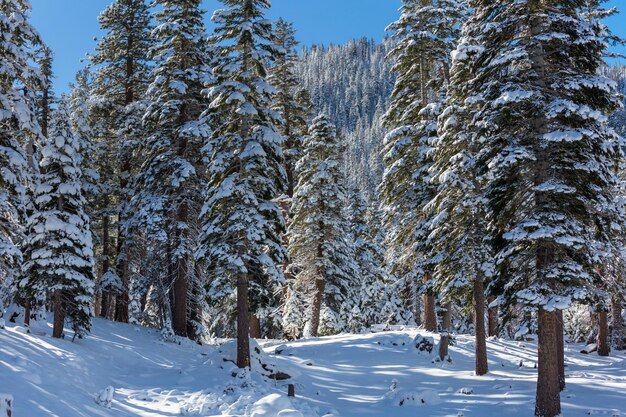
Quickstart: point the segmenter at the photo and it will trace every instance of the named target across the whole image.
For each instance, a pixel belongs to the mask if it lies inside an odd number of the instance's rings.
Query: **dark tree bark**
[[[612,330],[611,341],[612,345],[615,349],[619,351],[624,349],[624,343],[623,328],[622,307],[621,300],[617,296],[613,296],[611,302],[611,308]]]
[[[54,298],[53,302],[54,308],[53,331],[53,338],[63,338],[63,332],[65,316],[65,308],[63,304],[62,295],[60,290],[56,290],[54,293]]]
[[[560,399],[559,371],[558,368],[559,357],[557,338],[557,319],[558,313],[555,311],[547,311],[540,307],[538,321],[538,375],[536,399],[535,415],[539,417],[556,417],[561,413]]]
[[[108,214],[104,213],[102,221],[102,255],[103,261],[102,266],[101,277],[109,271],[110,267],[110,259],[111,255],[110,250],[110,220]],[[102,296],[102,306],[100,311],[101,317],[107,318],[111,318],[112,302],[111,298],[113,297],[112,293],[106,288],[101,288]],[[109,204],[109,200],[108,196],[104,196],[104,203],[107,208]]]
[[[481,271],[479,272],[475,278],[473,284],[474,317],[475,329],[475,372],[478,377],[488,373],[488,367],[485,322],[485,306],[484,279]]]
[[[563,310],[557,310],[556,323],[556,332],[558,355],[558,361],[559,383],[560,391],[564,390],[566,386],[565,375],[565,370],[564,337],[564,327]]]
[[[437,331],[436,299],[434,295],[428,292],[424,296],[424,327],[426,331],[435,332]],[[431,278],[431,273],[426,273],[423,278],[423,283],[425,284],[429,282]]]
[[[247,274],[239,273],[237,281],[237,356],[236,365],[240,368],[250,368],[250,337],[249,330],[250,328],[248,291],[249,293],[249,282]]]
[[[256,339],[260,339],[261,337],[261,328],[260,321],[257,315],[255,314],[250,314],[250,337]]]
[[[439,347],[439,357],[442,362],[448,357],[449,353],[449,344],[450,336],[449,334],[451,325],[452,309],[452,305],[449,301],[444,305],[445,311],[443,317],[442,330]]]
[[[325,289],[325,281],[322,277],[315,280],[315,293],[313,303],[311,322],[311,336],[316,338],[319,334],[319,329],[321,309],[321,305],[323,296]]]
[[[189,286],[189,262],[187,254],[177,256],[175,263],[175,274],[173,303],[172,308],[172,328],[177,335],[187,337],[187,306]],[[186,202],[179,205],[176,216],[177,222],[181,224],[188,224],[188,210]],[[184,238],[180,235],[185,232],[176,229],[176,243]]]
[[[497,306],[493,308],[488,308],[488,337],[498,337],[498,317],[499,311]],[[495,296],[490,296],[487,301],[488,305],[495,301]]]
[[[599,356],[609,356],[610,352],[609,334],[608,321],[608,313],[605,311],[599,311],[597,317],[598,315],[598,322],[597,351]]]

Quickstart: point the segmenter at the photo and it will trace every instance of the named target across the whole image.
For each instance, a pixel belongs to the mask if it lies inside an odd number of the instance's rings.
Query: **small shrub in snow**
[[[101,406],[107,408],[111,408],[113,397],[115,391],[114,387],[110,386],[107,386],[96,398],[96,403]]]
[[[424,337],[418,334],[413,340],[413,343],[418,352],[425,352],[431,354],[434,348],[434,339],[431,337]]]
[[[0,318],[0,329],[5,329],[5,323],[4,319]]]
[[[12,417],[12,412],[13,398],[11,395],[5,394],[0,394],[0,417]]]
[[[433,390],[429,389],[421,391],[410,391],[398,388],[398,381],[394,379],[390,388],[390,391],[385,394],[384,398],[389,401],[395,406],[406,406],[433,405],[440,404],[441,400],[438,393]]]
[[[457,394],[468,395],[473,395],[474,393],[474,389],[470,387],[462,387],[464,388],[460,388],[457,392]]]

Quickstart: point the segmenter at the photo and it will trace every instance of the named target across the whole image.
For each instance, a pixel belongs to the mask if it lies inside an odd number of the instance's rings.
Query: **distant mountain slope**
[[[298,66],[298,72],[303,84],[310,92],[317,109],[328,114],[346,139],[346,172],[349,182],[358,184],[362,190],[371,195],[379,183],[382,173],[382,163],[380,152],[385,132],[380,126],[380,121],[388,105],[395,80],[390,65],[385,59],[389,46],[389,41],[377,42],[366,39],[357,39],[343,45],[315,46],[303,50],[302,60]]]

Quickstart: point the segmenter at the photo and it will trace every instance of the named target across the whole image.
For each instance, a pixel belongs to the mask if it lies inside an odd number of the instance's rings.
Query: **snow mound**
[[[376,343],[379,345],[387,347],[396,347],[411,346],[413,343],[413,339],[409,334],[403,333],[405,334],[386,334],[378,336]]]
[[[399,388],[397,380],[393,380],[390,390],[382,397],[393,406],[411,406],[434,405],[438,405],[442,402],[438,393],[431,389],[427,389],[419,391],[407,390]]]
[[[300,411],[295,410],[289,399],[278,394],[271,394],[255,402],[250,409],[250,417],[304,417]]]
[[[260,374],[270,379],[280,380],[291,379],[290,375],[280,371],[276,360],[263,350],[263,348],[253,339],[250,340],[251,366],[252,371]],[[216,353],[211,358],[214,364],[230,362],[234,365],[236,362],[236,340],[230,340],[220,346]],[[237,373],[238,369],[233,369],[231,373]]]

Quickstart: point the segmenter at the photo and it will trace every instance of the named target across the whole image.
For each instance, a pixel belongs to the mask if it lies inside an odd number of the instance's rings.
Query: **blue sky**
[[[402,0],[272,0],[273,7],[269,14],[270,18],[282,17],[287,20],[293,22],[298,32],[298,39],[305,45],[317,43],[342,43],[351,38],[366,36],[379,40],[385,35],[384,28],[397,17]],[[65,92],[75,73],[84,65],[81,61],[86,53],[93,50],[95,44],[94,37],[101,35],[96,17],[113,0],[30,0],[33,7],[32,22],[55,52],[55,64],[54,68],[56,75],[55,85],[58,92]],[[608,22],[617,34],[626,37],[626,11],[623,16],[612,17]],[[207,12],[207,21],[213,10],[220,7],[218,0],[204,0],[203,6]],[[617,6],[621,0],[611,0],[609,4]]]

